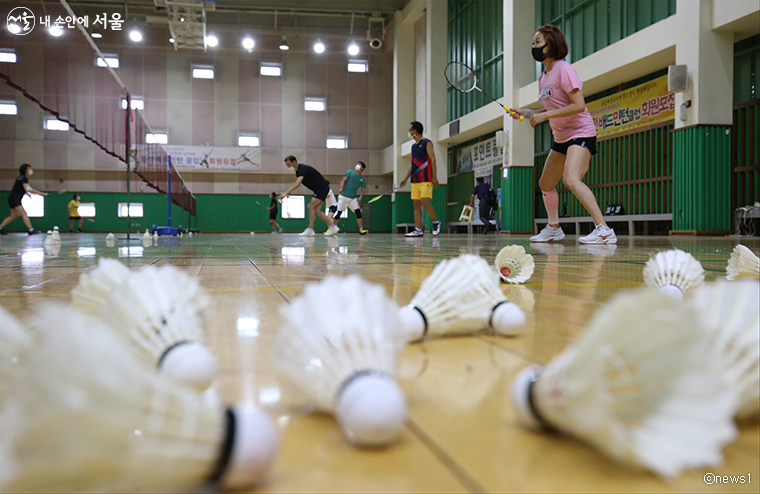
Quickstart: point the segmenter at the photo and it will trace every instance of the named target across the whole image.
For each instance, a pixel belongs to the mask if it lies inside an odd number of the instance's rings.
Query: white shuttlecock
[[[106,240],[108,241],[112,241],[115,240],[115,235],[112,233],[108,233],[106,236]]]
[[[700,316],[700,320],[706,327],[710,335],[713,350],[717,353],[722,363],[724,376],[738,397],[739,403],[737,417],[742,419],[760,414],[760,285],[751,279],[733,283],[719,281],[713,284],[707,284],[696,292],[690,302]]]
[[[131,273],[121,262],[101,258],[98,268],[80,276],[80,284],[71,292],[74,305],[98,316],[122,334],[130,338],[145,361],[158,368],[163,375],[190,385],[201,392],[209,386],[218,372],[215,358],[203,344],[205,325],[204,311],[207,305],[207,299],[198,283],[174,266],[148,267],[137,273]]]
[[[737,244],[732,252],[726,268],[726,279],[730,281],[735,279],[746,278],[760,278],[760,258],[753,253],[749,248],[741,244]]]
[[[145,232],[142,237],[142,241],[145,242],[150,242],[151,238],[151,236],[149,232],[149,229],[146,229]]]
[[[647,286],[651,289],[680,300],[690,295],[692,291],[704,284],[705,274],[701,264],[690,254],[678,249],[660,252],[650,257],[643,270],[643,277]]]
[[[593,445],[617,461],[651,470],[666,478],[675,477],[684,469],[719,465],[722,461],[721,448],[736,437],[736,429],[732,419],[736,406],[736,398],[720,374],[719,362],[712,351],[704,328],[696,311],[688,304],[673,305],[668,298],[643,290],[619,296],[595,314],[584,333],[545,367],[535,366],[525,369],[515,378],[512,388],[512,402],[523,422],[533,426],[541,425],[574,435]]]
[[[516,335],[526,323],[526,316],[519,307],[509,301],[500,288],[499,275],[493,271],[488,262],[478,256],[466,254],[455,258],[442,261],[423,282],[415,296],[407,306],[401,308],[399,315],[401,331],[406,335],[407,341],[416,341],[427,335],[442,334],[470,334],[491,327],[500,335]]]
[[[59,228],[56,226],[54,226],[52,233],[52,238],[54,242],[59,242],[61,241],[60,237]]]
[[[0,404],[2,403],[12,382],[20,376],[24,368],[23,364],[24,356],[32,346],[32,340],[23,324],[4,308],[0,305]]]
[[[53,234],[54,233],[50,230],[48,230],[47,233],[46,237],[43,243],[43,245],[49,245],[53,243],[54,243]]]
[[[272,356],[279,366],[312,401],[317,409],[334,414],[348,440],[353,444],[372,447],[385,446],[397,440],[403,429],[407,414],[407,406],[405,396],[394,378],[398,355],[406,343],[396,330],[398,306],[387,296],[383,287],[372,284],[355,275],[345,278],[327,278],[319,283],[307,285],[303,293],[288,306],[281,308],[284,321],[272,350]]]
[[[251,231],[253,232],[250,232],[250,235],[255,235],[255,232]]]
[[[503,281],[510,283],[522,283],[528,280],[533,274],[535,265],[532,254],[527,254],[522,246],[518,245],[511,245],[501,249],[497,255],[494,262],[496,269]]]
[[[225,488],[242,488],[254,485],[264,478],[279,448],[278,431],[266,414],[255,408],[242,406],[226,410],[201,399],[189,389],[157,375],[133,356],[126,341],[102,323],[71,308],[50,305],[42,310],[41,341],[27,354],[28,370],[11,389],[0,417],[4,430],[14,432],[1,435],[0,488],[5,492],[73,492],[182,491],[199,489],[210,483]]]

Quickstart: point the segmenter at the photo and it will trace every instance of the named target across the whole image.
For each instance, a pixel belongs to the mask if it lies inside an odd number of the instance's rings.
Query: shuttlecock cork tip
[[[407,341],[415,341],[420,339],[426,334],[426,321],[424,316],[418,309],[410,305],[401,308],[398,313],[398,319],[401,330],[405,336]]]
[[[684,299],[684,295],[682,291],[677,285],[668,284],[661,287],[659,291],[661,294],[666,295],[676,300],[682,301]]]
[[[403,429],[407,414],[407,404],[402,389],[390,375],[368,373],[354,375],[338,394],[336,406],[336,417],[348,440],[353,444],[366,447],[381,447],[389,445],[397,440]]]
[[[238,489],[252,486],[261,483],[265,478],[279,450],[280,442],[279,431],[268,415],[261,410],[251,406],[239,406],[232,411],[234,418],[234,436],[229,461],[229,465],[220,480],[222,485],[228,489]]]
[[[173,380],[185,383],[200,392],[208,388],[218,373],[218,367],[215,359],[208,349],[199,342],[185,342],[168,349],[159,363],[161,374]]]
[[[542,422],[536,414],[535,406],[532,396],[532,389],[538,378],[541,372],[541,367],[535,365],[524,369],[517,375],[513,381],[511,391],[511,400],[514,408],[517,412],[519,421],[527,426],[535,428],[541,428]]]
[[[506,336],[514,336],[521,333],[527,321],[526,315],[520,307],[508,300],[497,305],[493,310],[491,318],[491,324],[496,334]]]

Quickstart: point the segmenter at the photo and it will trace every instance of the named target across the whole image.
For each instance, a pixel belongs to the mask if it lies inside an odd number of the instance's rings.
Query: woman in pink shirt
[[[577,197],[589,212],[596,226],[592,233],[579,239],[580,243],[591,244],[617,243],[617,239],[614,230],[608,227],[592,192],[582,180],[588,169],[592,155],[596,154],[596,130],[591,116],[586,107],[582,91],[582,82],[570,64],[562,59],[568,54],[567,42],[562,32],[554,26],[544,25],[534,34],[532,54],[535,60],[543,63],[545,70],[539,78],[539,98],[545,109],[534,111],[529,123],[534,127],[548,119],[555,139],[539,182],[548,216],[548,225],[537,235],[529,239],[534,242],[560,241],[565,235],[559,224],[557,184],[562,177],[565,186]],[[517,117],[524,112],[517,111],[513,116]]]

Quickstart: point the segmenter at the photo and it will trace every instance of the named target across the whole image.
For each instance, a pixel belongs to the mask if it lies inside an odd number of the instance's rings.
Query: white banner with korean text
[[[203,171],[208,170],[230,170],[261,171],[261,147],[222,147],[165,145],[164,147],[171,157],[172,165],[179,170]]]
[[[496,136],[470,146],[466,147],[460,149],[459,160],[459,166],[456,171],[461,172],[476,170],[475,176],[481,176],[490,175],[494,166],[502,165],[504,157],[504,148],[501,148],[496,145]]]

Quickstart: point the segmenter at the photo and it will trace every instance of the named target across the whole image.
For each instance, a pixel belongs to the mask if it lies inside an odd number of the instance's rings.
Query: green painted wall
[[[533,220],[534,168],[530,167],[511,167],[509,171],[508,180],[500,180],[501,192],[501,231],[522,232],[533,232]]]
[[[393,202],[393,231],[395,231],[395,225],[399,223],[414,223],[414,210],[413,203],[410,192],[397,192],[395,195],[395,202]],[[445,230],[447,222],[447,186],[442,184],[433,189],[433,197],[431,201],[437,216],[442,225],[442,230]],[[423,220],[425,231],[430,231],[432,228],[432,220],[423,208]]]
[[[734,104],[740,104],[755,100],[760,99],[760,34],[734,44]]]
[[[536,0],[535,28],[549,24],[559,27],[566,35],[570,51],[566,60],[571,63],[575,62],[647,27],[676,13],[676,0]],[[540,73],[541,65],[536,63],[536,80]]]
[[[499,0],[448,0],[448,60],[464,63],[475,71],[479,87],[495,98],[503,97],[503,2]],[[469,93],[461,93],[448,87],[448,120],[452,121],[492,101],[477,91]]]
[[[269,231],[268,212],[263,208],[269,205],[269,195],[205,194],[197,194],[197,216],[190,219],[188,213],[177,206],[172,204],[172,226],[191,226],[208,232],[221,231]],[[97,213],[94,223],[84,221],[83,231],[110,232],[127,231],[126,219],[117,218],[117,206],[119,202],[126,202],[126,193],[82,193],[82,202],[95,202]],[[131,195],[132,202],[142,202],[144,206],[144,217],[131,219],[132,231],[141,231],[154,225],[163,226],[167,224],[167,195],[136,193]],[[45,231],[57,225],[63,231],[68,231],[68,217],[66,207],[71,198],[69,194],[51,194],[46,197],[44,218],[32,218],[32,224],[36,229]],[[386,196],[372,204],[372,232],[391,232],[391,196]],[[304,219],[278,219],[278,223],[287,231],[303,231],[308,225],[307,199]],[[340,228],[351,233],[358,231],[355,214],[349,213],[349,217],[341,220]],[[4,219],[10,212],[7,202],[8,192],[0,192],[0,214]],[[22,221],[18,219],[7,227],[7,231],[26,231]],[[318,218],[314,226],[317,231],[325,231],[326,225]],[[365,196],[365,203],[372,196]]]
[[[682,129],[673,133],[674,149],[673,193],[673,229],[679,231],[731,231],[731,144],[730,127],[716,126],[700,126]]]

